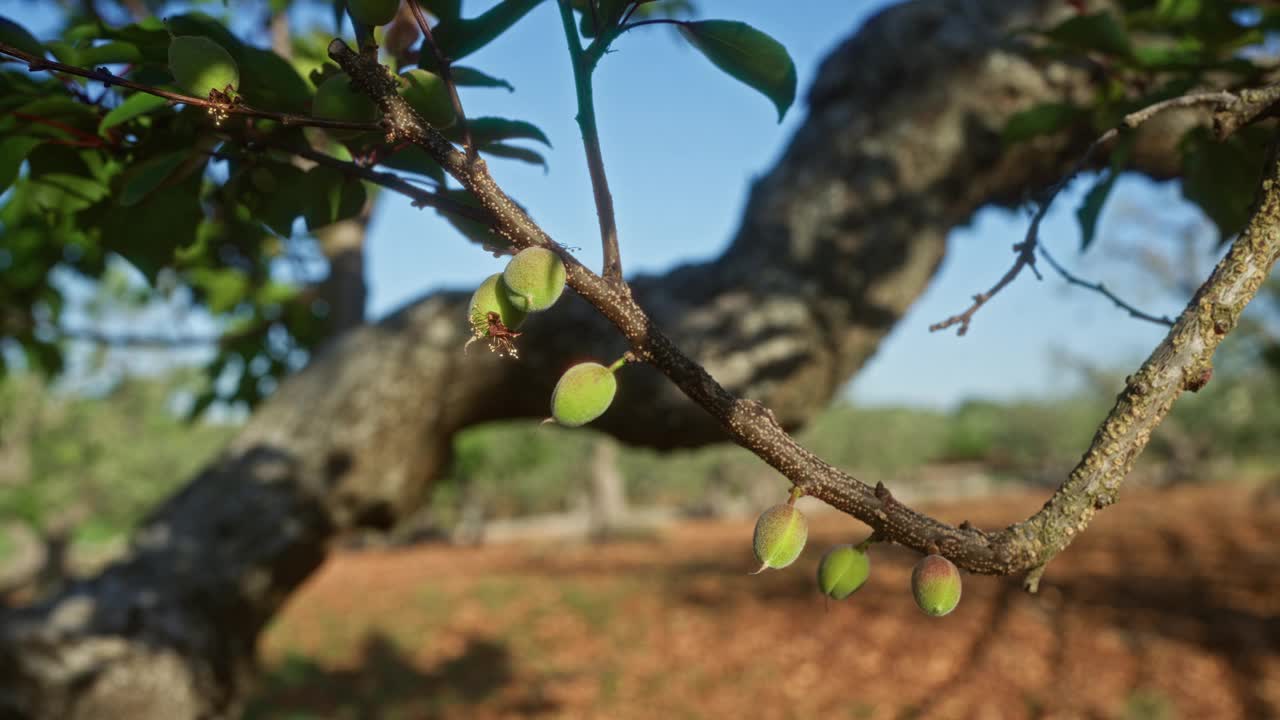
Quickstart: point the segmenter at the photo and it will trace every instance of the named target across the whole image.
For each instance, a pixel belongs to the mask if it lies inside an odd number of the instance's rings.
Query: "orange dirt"
[[[488,718],[511,717],[640,718],[1280,718],[1280,502],[1246,488],[1210,486],[1128,494],[1049,567],[1038,597],[1021,592],[1016,579],[966,576],[961,605],[945,619],[928,618],[913,606],[908,585],[914,554],[892,546],[872,549],[872,579],[848,601],[827,605],[814,588],[815,567],[826,545],[861,539],[866,529],[845,516],[816,517],[805,555],[789,569],[751,576],[750,523],[687,523],[653,541],[590,546],[494,546],[472,549],[440,547],[338,554],[294,599],[263,639],[263,656],[268,675],[249,716],[259,718]],[[1036,510],[1044,496],[1020,495],[932,508],[942,518],[996,528]]]

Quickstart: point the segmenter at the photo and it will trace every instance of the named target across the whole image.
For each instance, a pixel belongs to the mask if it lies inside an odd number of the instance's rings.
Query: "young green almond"
[[[349,13],[353,19],[365,25],[378,26],[389,23],[394,19],[399,7],[399,0],[348,0],[347,4]]]
[[[827,596],[837,600],[844,600],[863,586],[869,575],[870,563],[868,554],[855,546],[846,544],[833,547],[823,556],[818,569],[818,583],[821,590]]]
[[[320,84],[312,101],[312,113],[317,117],[337,121],[370,123],[378,121],[380,115],[379,110],[372,100],[360,93],[352,87],[350,77],[343,73],[328,77]],[[335,137],[349,138],[361,134],[357,130],[330,130]]]
[[[792,504],[778,504],[764,511],[757,520],[753,540],[753,548],[756,557],[762,564],[757,573],[769,568],[778,569],[785,568],[794,562],[800,554],[807,539],[807,523],[804,517]]]
[[[531,247],[521,251],[509,262],[503,274],[507,286],[510,290],[513,304],[518,308],[528,311],[539,311],[547,309],[560,297],[566,282],[566,269],[559,257],[551,250],[540,247]]]
[[[448,128],[455,123],[456,117],[449,91],[440,76],[423,69],[413,69],[401,74],[401,85],[399,93],[431,126],[438,128]]]
[[[472,329],[473,337],[467,344],[483,338],[491,338],[491,349],[495,351],[506,350],[515,357],[514,347],[507,336],[495,337],[495,332],[501,333],[514,330],[520,326],[526,317],[526,313],[514,307],[509,300],[507,290],[503,285],[501,273],[495,273],[484,280],[472,295],[468,309],[468,318]],[[494,325],[495,316],[500,326]]]
[[[912,578],[912,589],[916,601],[921,610],[930,616],[939,617],[947,615],[957,606],[961,596],[961,580],[959,572],[955,565],[940,555],[932,554],[921,559],[913,569]]]
[[[616,393],[617,385],[613,369],[594,362],[587,362],[572,366],[562,375],[554,389],[551,401],[551,416],[558,424],[569,427],[579,427],[599,417],[608,409]]]
[[[176,36],[171,39],[168,51],[169,69],[178,85],[192,95],[207,99],[213,90],[230,94],[239,86],[239,72],[237,64],[228,51],[214,41],[202,36]]]

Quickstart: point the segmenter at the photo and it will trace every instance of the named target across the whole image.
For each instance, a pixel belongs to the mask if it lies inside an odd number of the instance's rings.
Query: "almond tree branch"
[[[1121,299],[1101,282],[1092,282],[1085,280],[1069,271],[1053,257],[1042,242],[1038,246],[1039,253],[1064,280],[1070,284],[1094,291],[1103,295],[1121,309],[1127,311],[1131,317],[1170,327],[1174,325],[1174,321],[1167,316],[1156,316],[1141,310]]]
[[[1132,131],[1164,111],[1206,105],[1215,107],[1214,133],[1220,141],[1242,127],[1263,118],[1280,99],[1280,82],[1258,88],[1248,88],[1236,91],[1217,91],[1184,95],[1160,101],[1126,115],[1117,126],[1106,131],[1095,140],[1068,173],[1046,193],[1033,219],[1023,242],[1014,245],[1013,249],[1017,256],[1011,268],[987,291],[973,296],[973,303],[964,311],[929,326],[929,331],[937,331],[958,325],[957,336],[965,335],[973,317],[982,306],[1014,280],[1027,266],[1041,279],[1035,267],[1035,257],[1040,223],[1057,196],[1074,177],[1087,167],[1100,147],[1118,138],[1122,131]],[[1123,308],[1133,310],[1117,299],[1108,295]],[[1139,312],[1134,316],[1152,319]],[[1086,287],[1091,284],[1076,282]],[[1067,276],[1059,266],[1059,272]]]
[[[333,129],[348,129],[381,132],[383,128],[379,123],[360,123],[330,120],[310,116],[261,110],[235,102],[222,102],[173,92],[129,80],[111,73],[104,68],[87,69],[37,57],[0,41],[0,58],[8,56],[26,63],[30,72],[50,71],[66,75],[78,76],[110,86],[117,86],[159,97],[178,103],[207,108],[219,113],[276,120],[287,126],[308,126]]]
[[[568,0],[559,0],[559,7],[570,55],[576,91],[578,107],[577,120],[581,133],[591,180],[600,229],[603,260],[602,275],[606,281],[623,286],[623,277],[618,240],[618,234],[613,202],[604,165],[594,107],[592,79],[595,61],[584,52]]]
[[[778,470],[797,488],[868,524],[877,535],[921,552],[935,548],[962,568],[976,573],[1006,575],[1029,571],[1037,580],[1045,564],[1086,528],[1096,511],[1114,502],[1123,479],[1182,390],[1202,385],[1218,343],[1230,331],[1280,255],[1280,165],[1274,157],[1268,163],[1262,201],[1249,224],[1159,346],[1126,385],[1078,465],[1041,509],[1024,521],[995,532],[944,524],[897,501],[885,486],[870,487],[803,448],[780,427],[770,410],[759,403],[735,397],[668,339],[629,294],[589,270],[541,229],[492,179],[483,160],[470,161],[424,121],[396,94],[394,80],[372,53],[357,54],[339,39],[329,45],[329,54],[382,109],[393,137],[423,147],[494,214],[497,231],[519,248],[542,246],[557,252],[566,264],[569,284],[615,326],[629,342],[634,356],[660,370],[693,400],[717,418],[730,437]]]

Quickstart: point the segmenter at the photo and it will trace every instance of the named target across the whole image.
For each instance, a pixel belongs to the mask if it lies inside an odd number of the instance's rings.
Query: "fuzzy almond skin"
[[[779,569],[787,567],[799,557],[807,539],[807,522],[802,513],[790,504],[778,504],[764,511],[757,520],[753,540],[753,548],[756,557],[762,564],[761,570],[766,568]]]
[[[348,0],[347,4],[349,13],[353,19],[363,24],[371,26],[378,26],[388,24],[394,19],[400,4],[399,0]]]
[[[940,555],[929,555],[919,560],[912,573],[912,588],[914,597],[920,609],[928,615],[936,617],[945,616],[955,609],[961,597],[962,586],[959,571],[953,563]]]
[[[566,281],[566,269],[559,257],[553,251],[540,247],[531,247],[520,251],[508,264],[503,274],[507,286],[511,291],[511,300],[516,307],[531,312],[542,311],[554,304],[563,291]]]
[[[456,123],[456,115],[447,87],[439,76],[424,69],[413,69],[401,74],[401,85],[399,93],[431,126],[438,128],[448,128]]]
[[[823,593],[832,599],[844,600],[860,589],[869,577],[870,569],[870,560],[868,554],[852,545],[845,544],[833,547],[823,556],[818,569],[818,584]]]
[[[202,36],[176,36],[171,39],[168,51],[169,69],[178,85],[193,96],[208,98],[212,90],[223,92],[234,91],[239,85],[239,72],[237,64],[228,51],[214,41]]]
[[[503,323],[510,330],[514,330],[520,326],[526,317],[526,313],[514,307],[509,300],[507,289],[502,286],[502,273],[495,273],[484,280],[473,294],[469,305],[468,316],[475,337],[487,337],[489,333],[488,312],[497,312]]]
[[[609,368],[594,362],[588,362],[573,366],[562,375],[553,392],[551,404],[552,418],[561,425],[568,427],[580,427],[601,416],[609,407],[616,393],[617,386],[614,374]]]

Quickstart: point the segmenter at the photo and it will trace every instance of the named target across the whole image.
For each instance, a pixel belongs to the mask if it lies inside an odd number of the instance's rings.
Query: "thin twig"
[[[456,85],[452,79],[451,60],[444,57],[435,41],[427,19],[417,0],[409,0],[408,5],[412,12],[422,34],[424,44],[430,47],[440,72],[441,77],[449,93],[451,102],[456,116],[456,121],[462,131],[465,148],[469,159],[474,160],[477,156],[478,151],[473,141]]]
[[[1109,129],[1092,142],[1078,161],[1049,191],[1041,202],[1023,241],[1012,246],[1017,255],[1011,268],[987,291],[973,296],[973,303],[964,311],[929,326],[929,331],[937,331],[958,325],[957,336],[966,334],[972,319],[979,309],[1014,280],[1024,268],[1030,267],[1040,280],[1040,275],[1035,266],[1035,255],[1039,239],[1039,225],[1058,194],[1082,171],[1087,167],[1097,149],[1117,138],[1121,132],[1134,130],[1160,113],[1170,110],[1211,104],[1219,109],[1219,116],[1214,119],[1220,138],[1241,127],[1243,123],[1226,120],[1237,116],[1237,112],[1246,106],[1254,112],[1247,119],[1252,120],[1266,108],[1280,99],[1280,83],[1261,88],[1236,91],[1219,91],[1186,95],[1160,101],[1126,115],[1117,126]],[[1137,317],[1152,319],[1139,311],[1130,311]],[[1117,299],[1112,299],[1126,309],[1131,309]],[[1093,287],[1088,283],[1082,283],[1086,287]]]
[[[616,218],[612,198],[604,165],[594,107],[592,80],[594,65],[585,55],[574,20],[569,0],[559,0],[559,7],[571,59],[578,105],[577,121],[580,128],[593,190],[601,238],[603,262],[602,277],[611,283],[622,284],[623,273],[620,256]]]
[[[129,80],[111,73],[103,68],[87,69],[37,57],[0,41],[0,56],[8,56],[26,63],[30,72],[47,71],[81,77],[108,85],[121,87],[167,99],[172,102],[207,108],[216,113],[270,119],[292,126],[308,126],[333,129],[348,129],[381,132],[383,128],[380,123],[360,123],[330,120],[304,115],[261,110],[236,102],[224,102],[180,94]]]
[[[1130,316],[1142,320],[1169,327],[1173,326],[1174,320],[1167,316],[1156,316],[1141,310],[1121,299],[1102,283],[1087,281],[1070,272],[1053,257],[1044,244],[1040,243],[1038,247],[1038,251],[1051,267],[1069,283],[1099,293],[1111,301],[1121,309],[1127,311]]]

